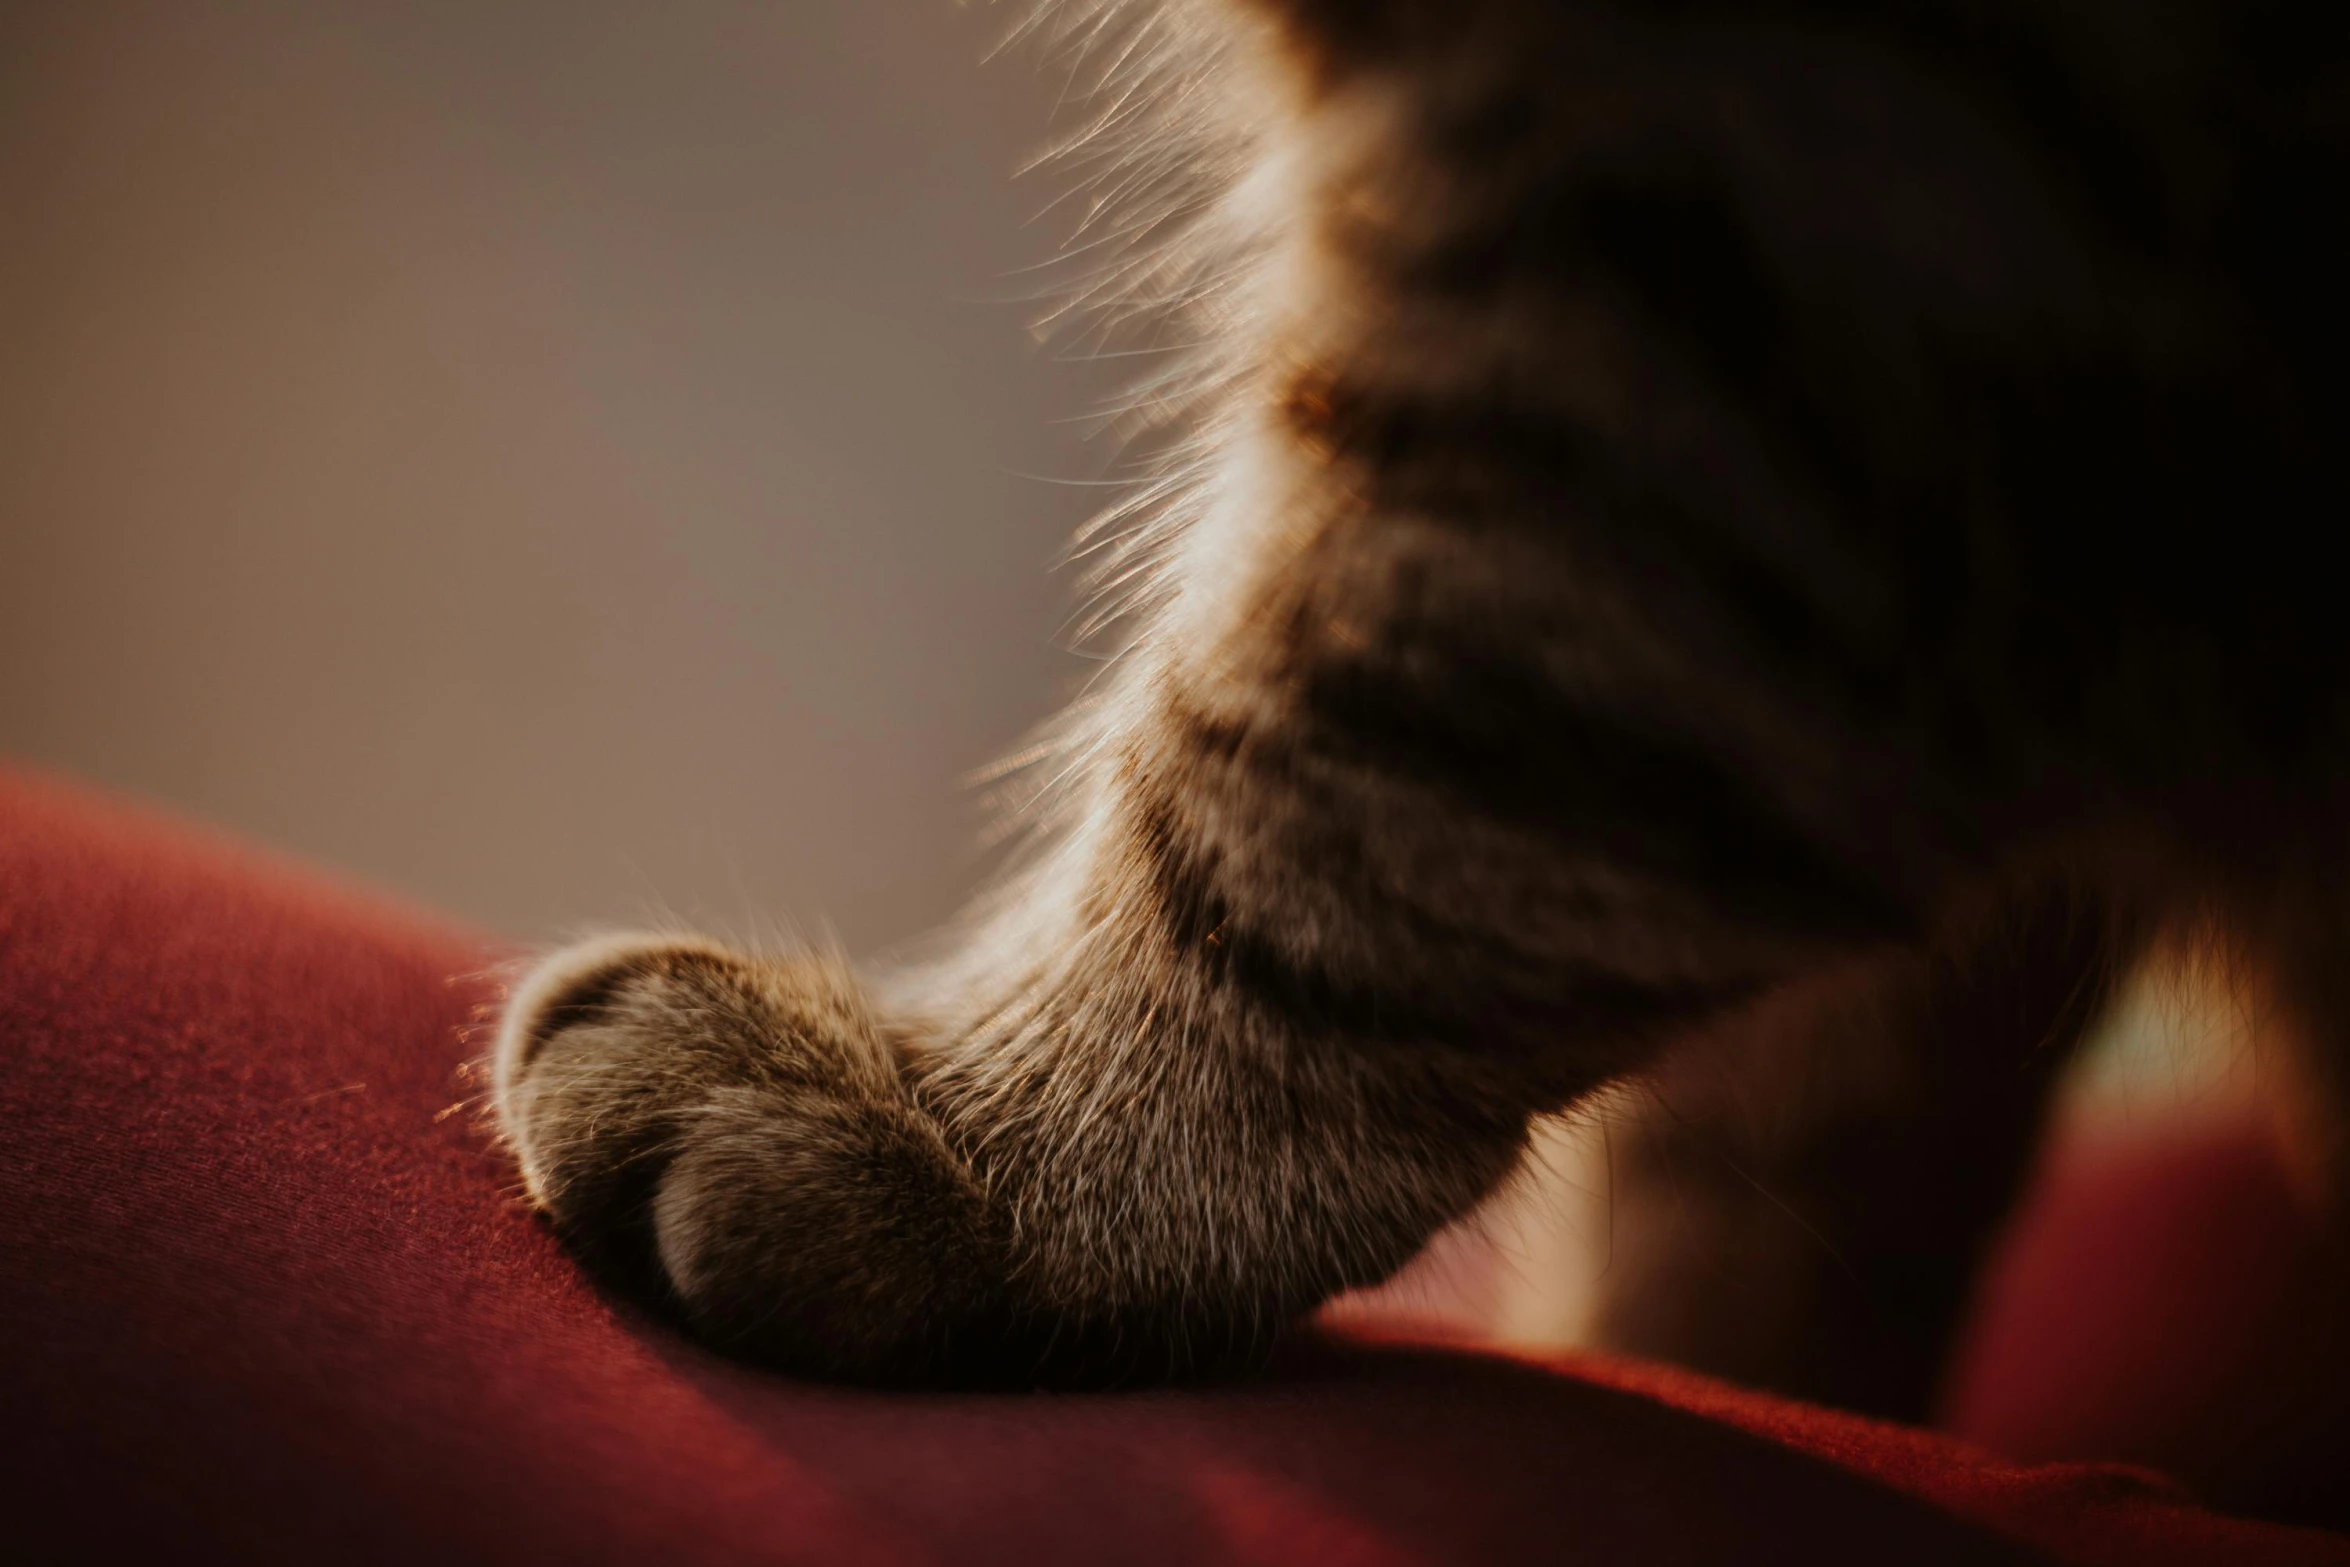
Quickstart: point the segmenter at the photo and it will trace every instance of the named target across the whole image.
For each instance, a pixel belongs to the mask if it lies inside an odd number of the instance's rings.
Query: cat
[[[2317,543],[2343,523],[2344,248],[2331,219],[2350,167],[2350,12],[2274,0],[1067,0],[1031,21],[1091,62],[1090,123],[1074,145],[1109,259],[1080,292],[1191,336],[1185,367],[1137,397],[1180,432],[1110,552],[1120,656],[1033,759],[1028,855],[930,957],[874,976],[823,953],[755,957],[695,938],[620,936],[557,951],[516,986],[493,1049],[494,1106],[532,1199],[603,1276],[663,1300],[714,1346],[806,1375],[888,1384],[1090,1385],[1242,1368],[1317,1302],[1386,1277],[1513,1170],[1534,1119],[1645,1071],[1667,1108],[1631,1140],[1618,1209],[1676,1208],[1682,1223],[1632,1228],[1605,1280],[1607,1342],[1859,1408],[1919,1411],[1978,1254],[2011,1198],[2065,1055],[2147,944],[2180,929],[2216,929],[2304,1020],[2321,1089],[2350,1061],[2350,690],[2339,591]]]

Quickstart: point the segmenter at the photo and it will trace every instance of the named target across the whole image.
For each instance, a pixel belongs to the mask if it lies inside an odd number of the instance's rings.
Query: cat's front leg
[[[1152,910],[1127,903],[1057,929],[1025,920],[1026,944],[985,939],[887,1020],[836,963],[750,959],[705,943],[644,938],[574,948],[544,964],[514,997],[495,1054],[496,1103],[533,1197],[600,1274],[666,1294],[700,1335],[731,1352],[796,1371],[864,1381],[1092,1384],[1212,1371],[1253,1361],[1281,1326],[1335,1292],[1382,1278],[1504,1175],[1519,1150],[1532,1098],[1523,1075],[1426,1046],[1383,1047],[1329,1031],[1301,1031],[1221,965],[1196,965],[1164,941]]]

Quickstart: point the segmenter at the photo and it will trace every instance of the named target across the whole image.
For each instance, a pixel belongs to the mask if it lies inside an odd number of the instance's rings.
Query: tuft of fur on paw
[[[907,1089],[899,1054],[844,966],[827,960],[753,961],[700,941],[625,936],[577,946],[546,960],[517,991],[502,1022],[493,1060],[495,1108],[532,1198],[590,1264],[620,1281],[665,1292],[701,1336],[747,1358],[819,1375],[888,1382],[931,1375],[988,1314],[1000,1268],[984,1191]]]

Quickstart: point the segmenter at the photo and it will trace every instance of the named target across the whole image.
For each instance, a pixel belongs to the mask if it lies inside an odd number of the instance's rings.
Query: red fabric
[[[30,1560],[731,1562],[1933,1562],[2209,1563],[2350,1563],[2350,1541],[2206,1513],[2154,1478],[2087,1466],[2017,1467],[1947,1439],[1763,1399],[1653,1368],[1585,1361],[1557,1369],[1409,1347],[1309,1343],[1270,1376],[1220,1388],[1084,1398],[913,1397],[810,1387],[720,1362],[596,1294],[528,1213],[467,1112],[461,1030],[488,994],[481,943],[242,851],[36,781],[0,779],[0,1475],[0,1552]]]
[[[2205,1122],[2120,1126],[2057,1144],[2031,1201],[1989,1267],[1970,1333],[1956,1356],[1943,1424],[2000,1452],[2041,1460],[2088,1454],[2164,1467],[2230,1509],[2335,1524],[2350,1519],[2350,1266],[2326,1243],[2314,1201],[2289,1177],[2274,1126],[2250,1108]]]

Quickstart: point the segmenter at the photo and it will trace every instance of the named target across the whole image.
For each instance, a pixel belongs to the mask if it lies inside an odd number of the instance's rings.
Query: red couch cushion
[[[1950,1439],[1772,1401],[1654,1368],[1590,1361],[1552,1367],[1404,1346],[1305,1340],[1272,1375],[1223,1387],[1080,1398],[918,1397],[814,1387],[723,1363],[596,1293],[527,1211],[472,1114],[466,1027],[494,994],[483,942],[232,847],[34,779],[0,777],[0,1505],[9,1549],[40,1559],[284,1562],[1198,1561],[1403,1563],[1460,1560],[1815,1562],[2350,1563],[2350,1541],[2210,1514],[2152,1475],[2106,1467],[2012,1465]]]

